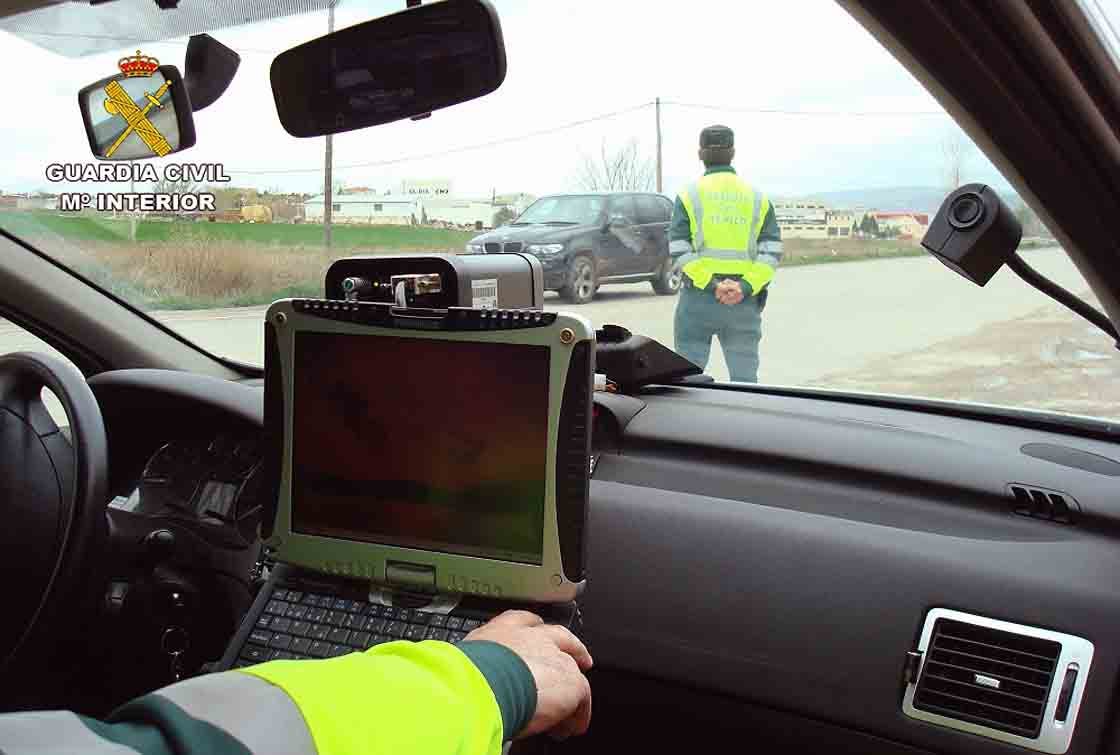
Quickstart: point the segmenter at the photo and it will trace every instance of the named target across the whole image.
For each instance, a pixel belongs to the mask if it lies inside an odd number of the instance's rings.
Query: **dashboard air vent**
[[[940,619],[936,623],[914,700],[915,707],[951,716],[1030,738],[1037,737],[1061,648],[1059,643],[1000,631],[962,622]]]
[[[1064,753],[1068,748],[1093,654],[1093,645],[1083,638],[945,609],[930,610],[918,649],[920,670],[909,678],[903,708],[912,717],[1049,753]]]
[[[1079,506],[1073,498],[1064,493],[1012,483],[1008,488],[1014,501],[1013,508],[1016,514],[1067,524],[1073,523],[1076,514],[1080,512]]]

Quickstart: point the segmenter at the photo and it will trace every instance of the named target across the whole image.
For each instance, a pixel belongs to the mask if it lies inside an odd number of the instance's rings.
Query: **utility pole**
[[[324,197],[324,246],[329,250],[332,244],[331,234],[332,212],[332,136],[329,132],[325,137]],[[328,34],[334,32],[334,10],[335,2],[332,0],[328,8]]]
[[[655,100],[656,128],[656,189],[658,193],[662,193],[662,144],[660,99],[658,96]]]

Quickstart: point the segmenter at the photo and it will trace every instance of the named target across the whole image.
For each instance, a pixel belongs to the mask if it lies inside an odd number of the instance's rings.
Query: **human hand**
[[[716,297],[719,302],[725,305],[732,306],[737,304],[743,301],[745,295],[742,286],[740,282],[732,279],[725,279],[718,284],[716,288]]]
[[[721,280],[716,286],[714,292],[715,297],[720,303],[724,303],[724,298],[728,295],[729,291],[728,280]]]
[[[516,653],[530,669],[537,689],[537,706],[532,718],[524,730],[517,734],[518,738],[545,732],[558,739],[585,733],[589,726],[591,715],[591,691],[589,682],[584,674],[592,665],[592,658],[583,643],[565,627],[544,624],[541,618],[531,612],[511,610],[503,613],[468,634],[464,640],[484,640],[501,644]]]

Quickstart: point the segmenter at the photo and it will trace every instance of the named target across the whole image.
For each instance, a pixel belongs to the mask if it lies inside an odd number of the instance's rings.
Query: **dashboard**
[[[168,627],[178,627],[190,640],[181,660],[184,673],[197,673],[204,663],[218,659],[252,601],[263,555],[259,533],[263,491],[262,404],[259,388],[186,373],[157,370],[125,370],[101,374],[88,380],[104,417],[109,454],[109,496],[106,519],[108,544],[100,567],[105,585],[103,630],[109,637],[100,676],[122,701],[172,682],[163,643]]]
[[[247,546],[254,541],[262,507],[262,451],[259,433],[254,435],[219,433],[211,437],[174,439],[160,445],[145,461],[137,479],[112,499],[109,505],[111,515],[121,512],[154,520],[166,520],[192,527],[206,538]]]
[[[261,435],[263,416],[259,389],[204,376],[156,370],[129,370],[99,375],[89,380],[105,419],[110,458],[110,522],[146,521],[149,526],[163,524],[189,530],[192,535],[230,550],[254,546],[261,512],[263,446]]]
[[[917,644],[930,609],[943,608],[1086,639],[1097,647],[1068,753],[1120,752],[1112,699],[1120,667],[1120,647],[1113,642],[1120,615],[1117,473],[1101,460],[1120,459],[1115,427],[1098,428],[1097,437],[992,420],[753,391],[661,387],[632,396],[595,393],[588,588],[580,600],[585,640],[595,657],[596,735],[566,743],[564,752],[594,751],[595,742],[630,737],[637,749],[715,729],[781,751],[961,752],[1006,755],[1029,750],[903,715],[904,661]],[[123,370],[89,380],[107,421],[114,502],[110,521],[124,551],[156,527],[174,530],[178,547],[166,566],[235,576],[245,593],[229,592],[205,660],[216,658],[249,604],[249,575],[260,554],[247,538],[259,522],[263,404],[259,381],[239,383],[168,371]],[[1076,511],[1073,521],[1021,508],[1017,486],[1061,496]]]

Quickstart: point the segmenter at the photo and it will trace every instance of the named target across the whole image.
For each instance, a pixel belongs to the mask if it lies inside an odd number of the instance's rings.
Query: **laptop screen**
[[[298,331],[294,344],[293,424],[291,498],[292,530],[298,533],[540,565],[542,561],[548,439],[549,348],[544,346]]]

